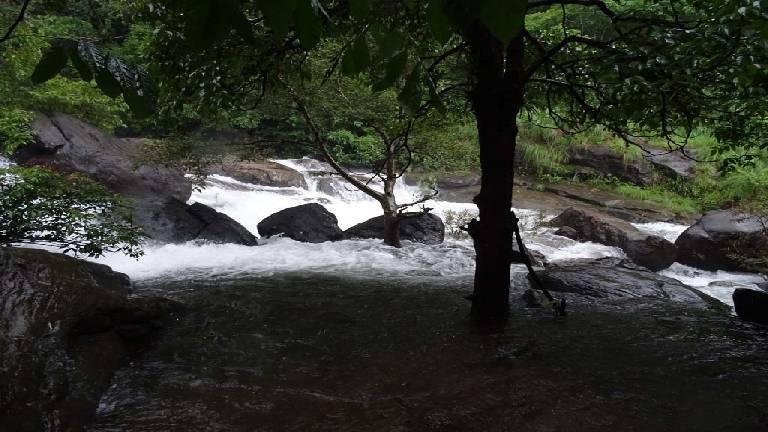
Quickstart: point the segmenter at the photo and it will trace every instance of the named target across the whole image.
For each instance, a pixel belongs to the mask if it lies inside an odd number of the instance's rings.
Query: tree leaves
[[[394,85],[403,73],[407,64],[408,56],[408,51],[403,51],[390,58],[385,67],[385,75],[383,79],[373,84],[372,89],[375,91],[382,91]]]
[[[443,10],[444,6],[443,0],[431,0],[427,7],[426,12],[427,23],[433,36],[438,42],[443,44],[447,42],[452,33],[450,20]]]
[[[300,1],[294,13],[295,26],[295,30],[301,44],[304,49],[309,50],[318,44],[321,38],[322,32],[322,20],[313,7],[310,1]]]
[[[67,64],[68,60],[67,48],[60,43],[54,43],[43,55],[40,61],[35,68],[31,76],[31,79],[34,84],[39,84],[47,81],[58,75]]]
[[[493,35],[506,46],[524,28],[525,22],[525,17],[527,6],[527,0],[485,0],[485,5],[480,11],[479,18]]]
[[[365,71],[370,64],[370,54],[365,35],[360,35],[354,41],[350,49],[347,50],[342,59],[342,73],[347,76],[353,76]]]
[[[350,15],[354,18],[360,20],[364,20],[370,15],[371,9],[371,0],[349,0],[350,8]]]
[[[89,81],[94,78],[97,85],[102,92],[109,97],[116,98],[122,94],[126,102],[137,117],[142,118],[150,115],[156,110],[156,96],[154,86],[146,73],[126,63],[118,58],[104,53],[90,42],[64,39],[59,39],[54,41],[50,48],[46,51],[33,72],[31,79],[34,84],[40,84],[57,76],[66,66],[70,60],[84,81]]]
[[[228,35],[232,29],[241,37],[248,42],[254,42],[252,30],[238,0],[193,0],[185,3],[184,15],[185,19],[184,36],[191,46],[201,49],[209,48],[214,43]]]
[[[398,96],[398,100],[405,109],[412,115],[416,113],[421,105],[422,97],[422,87],[420,86],[421,76],[421,72],[420,67],[416,66],[413,69],[406,79],[406,82],[402,90]]]

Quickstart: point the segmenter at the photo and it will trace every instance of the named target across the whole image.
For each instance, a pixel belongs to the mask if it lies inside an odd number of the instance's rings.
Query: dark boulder
[[[321,243],[327,241],[335,241],[343,238],[343,233],[338,226],[337,217],[319,204],[312,203],[286,209],[273,214],[261,221],[258,225],[259,234],[263,237],[269,237],[279,235],[303,242],[314,243]]]
[[[14,248],[0,248],[0,431],[81,430],[95,411],[101,394],[107,389],[113,372],[145,347],[149,337],[165,324],[171,313],[180,310],[180,304],[166,299],[150,298],[128,298],[130,282],[127,276],[112,271],[109,267],[42,250]]]
[[[228,221],[218,223],[208,230],[210,223],[199,219],[200,211],[187,208],[186,201],[191,197],[192,187],[180,170],[159,166],[151,166],[141,163],[141,149],[146,140],[116,138],[90,125],[65,114],[38,114],[32,125],[35,136],[34,142],[20,148],[14,155],[14,160],[23,165],[46,165],[64,172],[79,172],[103,184],[112,191],[127,197],[133,209],[133,222],[143,230],[152,239],[164,242],[182,242],[198,238],[224,242],[233,241],[237,243],[253,244],[253,236],[244,235],[245,228],[223,215]]]
[[[649,185],[655,183],[655,178],[653,170],[649,163],[641,158],[630,160],[626,159],[624,154],[613,150],[609,145],[597,144],[595,145],[571,147],[568,152],[568,163],[571,165],[590,168],[604,175],[610,175],[624,181],[639,185]]]
[[[439,244],[444,241],[445,231],[445,226],[442,220],[436,215],[429,213],[414,213],[409,215],[400,222],[400,239],[431,245]],[[384,216],[382,215],[368,220],[352,227],[344,232],[346,238],[371,238],[384,239]]]
[[[578,241],[590,241],[621,248],[633,262],[654,271],[661,270],[670,266],[675,260],[677,254],[675,245],[661,237],[644,233],[628,222],[609,216],[583,209],[569,208],[549,222],[550,226],[562,228],[556,234],[566,236]]]
[[[536,272],[546,288],[552,292],[565,294],[568,301],[581,301],[589,303],[604,301],[641,298],[667,300],[684,303],[690,307],[705,308],[709,307],[724,308],[721,303],[674,279],[660,275],[625,260],[617,258],[604,258],[593,260],[576,260],[569,262],[549,264],[546,269]]]
[[[229,157],[224,159],[221,163],[215,165],[210,168],[211,173],[219,174],[233,178],[241,182],[259,185],[277,187],[290,187],[307,188],[307,184],[303,175],[299,172],[276,162],[265,160],[239,160],[235,158]]]
[[[732,296],[734,304],[734,308],[737,315],[744,320],[764,324],[768,324],[768,294],[767,292],[743,288],[737,288],[734,292]]]
[[[200,203],[195,203],[188,206],[186,210],[193,217],[200,222],[201,229],[197,233],[194,238],[207,240],[218,243],[233,243],[254,246],[258,244],[255,236],[240,224],[228,216]]]
[[[729,210],[715,210],[707,213],[679,236],[675,243],[678,248],[678,261],[684,264],[708,270],[746,271],[768,273],[768,231],[762,220],[756,217],[742,214]]]

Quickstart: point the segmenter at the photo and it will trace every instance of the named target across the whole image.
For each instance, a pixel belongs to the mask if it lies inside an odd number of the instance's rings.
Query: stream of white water
[[[301,243],[285,238],[261,239],[258,247],[190,242],[185,244],[149,245],[139,261],[118,254],[102,257],[99,261],[131,276],[134,280],[269,276],[282,273],[327,273],[360,277],[417,277],[422,276],[446,278],[446,283],[455,278],[471,277],[474,267],[474,252],[470,241],[449,235],[443,244],[434,247],[405,241],[402,250],[385,246],[378,240],[350,240],[317,244]],[[301,172],[307,181],[308,189],[292,187],[270,187],[243,183],[224,176],[210,176],[205,188],[194,193],[190,200],[208,205],[232,217],[254,233],[258,233],[257,226],[260,221],[279,210],[307,203],[319,203],[337,216],[340,228],[345,229],[382,213],[378,203],[329,174],[331,168],[313,159],[277,161]],[[592,257],[625,256],[620,249],[593,243],[581,243],[553,234],[553,229],[543,226],[542,222],[554,216],[534,210],[516,209],[528,246],[544,254],[550,262]],[[731,305],[731,293],[736,286],[755,287],[755,283],[766,280],[763,276],[754,274],[704,271],[676,264],[660,273],[700,289]],[[473,216],[476,210],[473,204],[432,200],[424,204],[445,220],[448,215]],[[640,229],[674,241],[687,227],[682,225],[659,223],[635,224]],[[399,202],[409,202],[421,197],[423,190],[399,182],[395,191]]]

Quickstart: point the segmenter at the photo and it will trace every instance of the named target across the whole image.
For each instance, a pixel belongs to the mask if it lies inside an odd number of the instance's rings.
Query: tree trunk
[[[400,219],[397,212],[385,211],[384,214],[384,244],[395,247],[401,247],[400,234]]]
[[[473,87],[470,97],[477,124],[479,138],[482,175],[480,192],[474,200],[479,210],[479,222],[475,231],[476,264],[474,293],[472,297],[472,313],[479,317],[490,317],[507,315],[509,308],[510,270],[513,235],[510,214],[512,199],[514,157],[517,131],[516,118],[523,104],[523,92],[522,83],[524,44],[521,32],[505,49],[482,24],[476,23],[467,33],[471,56]]]
[[[386,143],[387,147],[386,152],[387,159],[385,165],[385,172],[383,198],[381,203],[384,213],[384,244],[395,247],[401,247],[400,236],[400,219],[395,194],[394,192],[397,180],[395,142],[390,141]]]

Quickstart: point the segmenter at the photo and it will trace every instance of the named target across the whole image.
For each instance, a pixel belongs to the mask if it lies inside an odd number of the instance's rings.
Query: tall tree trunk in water
[[[482,175],[480,192],[474,200],[479,210],[479,223],[474,231],[476,255],[475,287],[472,299],[472,311],[475,316],[482,317],[504,316],[509,312],[510,262],[512,249],[513,233],[510,215],[514,174],[513,170],[517,131],[516,118],[523,104],[523,67],[524,45],[522,33],[515,37],[506,48],[482,25],[478,23],[471,27],[467,33],[471,58],[473,85],[470,97],[478,128]]]
[[[397,181],[396,155],[394,142],[387,142],[387,159],[385,165],[385,169],[383,201],[381,203],[384,213],[384,243],[390,246],[401,247],[400,236],[400,216],[398,213],[398,209],[394,190]]]

